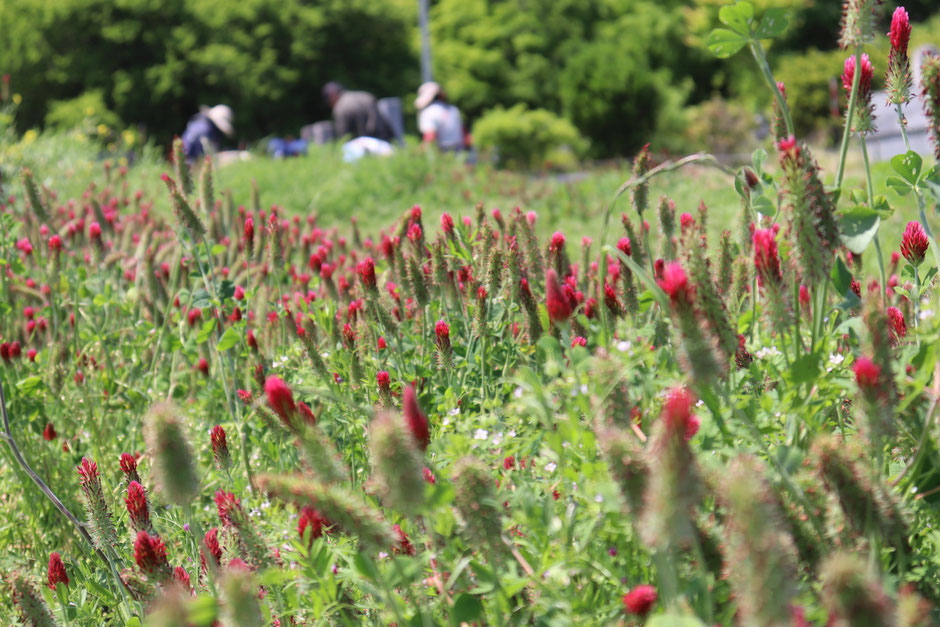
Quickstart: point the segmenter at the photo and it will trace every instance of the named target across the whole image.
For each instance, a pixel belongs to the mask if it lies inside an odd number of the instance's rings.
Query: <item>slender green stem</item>
[[[867,192],[869,207],[874,207],[874,201],[873,186],[870,165],[865,137],[863,134],[860,138],[865,170]],[[879,267],[881,280],[881,289],[883,302],[887,304],[887,294],[886,296],[887,284],[883,256],[877,231],[876,232],[874,238],[877,259]]]
[[[907,122],[905,117],[904,117],[901,104],[897,103],[895,107],[898,117],[899,124],[907,152],[911,150],[908,134],[906,128]]]
[[[759,40],[753,39],[750,43],[749,47],[762,74],[767,82],[769,87],[773,93],[785,122],[788,134],[795,137],[795,132],[790,109],[779,88],[767,61],[765,52]]]
[[[840,149],[840,155],[835,183],[836,188],[841,187],[845,169],[845,165],[852,125],[854,117],[854,112],[858,98],[861,71],[855,71],[853,77],[853,82],[846,114],[845,126]],[[861,68],[861,45],[857,45],[855,53],[855,68]]]

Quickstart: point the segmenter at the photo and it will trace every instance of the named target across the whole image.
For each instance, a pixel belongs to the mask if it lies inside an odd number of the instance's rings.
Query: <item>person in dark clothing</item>
[[[348,91],[339,83],[334,81],[326,84],[323,89],[324,98],[332,110],[334,130],[334,136],[339,138],[347,135],[354,139],[365,136],[386,140],[391,139],[392,134],[386,122],[379,112],[375,98],[372,94],[362,91]]]
[[[226,105],[217,105],[211,108],[204,107],[189,121],[186,128],[181,137],[187,160],[192,161],[202,156],[207,152],[218,152],[221,148],[225,137],[234,135],[234,128],[232,122],[234,115],[232,109]]]

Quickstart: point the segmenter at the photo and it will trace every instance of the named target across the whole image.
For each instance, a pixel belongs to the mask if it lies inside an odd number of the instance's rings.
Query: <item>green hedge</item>
[[[160,143],[180,132],[200,104],[228,103],[236,110],[236,124],[242,137],[252,138],[272,132],[296,133],[301,125],[329,116],[319,93],[326,80],[335,79],[382,94],[400,94],[416,86],[419,78],[412,39],[412,9],[398,0],[108,0],[5,0],[0,11],[0,72],[11,73],[13,89],[23,95],[24,105],[18,113],[21,129],[41,124],[53,101],[69,100],[88,90],[100,90],[107,106],[127,124],[143,123]]]
[[[575,164],[578,157],[582,155],[587,147],[587,143],[569,121],[543,109],[530,110],[522,103],[508,109],[498,107],[489,111],[477,121],[473,128],[474,141],[479,149],[485,152],[495,150],[500,164],[516,168],[538,169],[543,168],[565,169]]]

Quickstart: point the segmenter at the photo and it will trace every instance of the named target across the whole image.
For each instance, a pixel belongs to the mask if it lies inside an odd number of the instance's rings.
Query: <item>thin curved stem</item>
[[[765,52],[759,40],[753,39],[749,46],[757,64],[775,97],[779,108],[783,116],[787,131],[790,136],[795,136],[795,130],[790,109],[779,88],[767,61]]]
[[[846,114],[846,119],[840,151],[840,155],[836,177],[835,185],[837,188],[841,186],[845,170],[845,165],[854,113],[858,98],[861,71],[855,71],[853,74],[853,82]],[[861,68],[861,45],[857,45],[855,53],[855,68]]]

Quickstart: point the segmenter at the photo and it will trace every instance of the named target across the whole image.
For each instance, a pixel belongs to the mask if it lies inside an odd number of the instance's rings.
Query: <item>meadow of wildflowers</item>
[[[173,214],[153,210],[153,198],[132,192],[126,169],[104,167],[75,199],[60,196],[27,169],[3,184],[0,238],[0,370],[4,458],[0,560],[4,571],[3,622],[36,625],[486,624],[765,625],[929,625],[940,617],[940,447],[937,424],[940,383],[936,226],[940,173],[929,155],[899,154],[882,186],[917,203],[904,206],[903,235],[880,231],[895,202],[877,195],[869,167],[859,189],[843,182],[848,151],[866,152],[873,68],[863,49],[875,34],[870,1],[848,0],[843,22],[846,133],[835,172],[821,171],[809,146],[794,133],[785,89],[770,72],[760,43],[784,29],[787,16],[771,8],[761,17],[745,2],[726,7],[709,47],[722,57],[748,48],[775,97],[772,154],[761,151],[733,176],[738,220],[713,234],[704,202],[695,209],[650,196],[650,180],[677,164],[655,164],[645,148],[595,237],[539,236],[536,211],[486,207],[430,221],[422,207],[403,208],[398,219],[373,232],[357,223],[330,224],[289,208],[217,192],[211,160],[190,165],[177,155],[160,182]],[[922,88],[937,121],[940,65],[928,58],[923,86],[910,84],[906,14],[900,7],[891,21],[889,82],[895,106]]]

